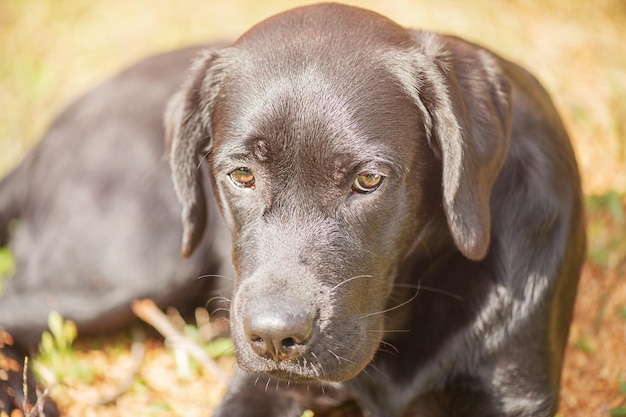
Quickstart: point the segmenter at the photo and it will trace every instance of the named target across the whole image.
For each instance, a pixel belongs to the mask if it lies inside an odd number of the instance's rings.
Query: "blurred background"
[[[574,143],[582,170],[589,215],[590,254],[583,278],[567,358],[561,416],[626,416],[626,218],[625,211],[626,175],[626,0],[507,0],[364,0],[346,2],[377,11],[406,26],[453,33],[479,43],[524,66],[536,75],[551,94],[565,121]],[[235,38],[256,22],[280,11],[311,2],[292,0],[106,0],[0,0],[0,178],[17,165],[26,152],[34,146],[54,116],[73,99],[126,66],[150,54],[188,45]],[[83,415],[106,415],[82,410]]]
[[[86,0],[0,0],[0,176],[15,165],[37,140],[54,115],[68,102],[103,79],[148,54],[191,44],[203,43],[216,39],[233,39],[256,22],[282,10],[308,3],[300,0],[178,0],[109,0],[105,2]],[[378,11],[404,25],[453,33],[476,41],[529,68],[548,88],[565,118],[576,145],[588,193],[602,193],[608,190],[626,190],[626,0],[546,0],[542,1],[526,0],[496,1],[484,0],[363,0],[348,2]]]

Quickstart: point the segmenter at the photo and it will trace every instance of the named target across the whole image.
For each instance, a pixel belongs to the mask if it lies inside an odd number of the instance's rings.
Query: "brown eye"
[[[241,188],[254,188],[255,184],[255,178],[251,171],[247,168],[243,167],[242,168],[238,168],[230,172],[228,175],[233,184]]]
[[[382,183],[384,176],[380,174],[374,173],[369,173],[365,172],[359,174],[356,178],[352,185],[352,189],[354,193],[367,194],[372,192],[379,188]]]

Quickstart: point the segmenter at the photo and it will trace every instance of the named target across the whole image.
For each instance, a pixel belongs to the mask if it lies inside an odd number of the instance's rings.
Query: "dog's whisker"
[[[224,317],[221,317],[222,319],[228,321],[226,322],[230,322],[231,321],[229,316],[230,312],[230,310],[226,308],[217,308],[214,310],[212,310],[211,315],[214,315],[221,312],[227,313],[228,314]]]
[[[212,310],[213,314],[215,314],[219,312],[224,312],[229,313],[230,311],[230,309],[226,307],[219,307]]]
[[[394,350],[393,350],[380,347],[376,350],[377,354],[383,354],[388,355],[393,357],[397,357],[398,355],[396,351]]]
[[[364,275],[360,275],[354,276],[343,281],[331,288],[331,292],[333,292],[339,287],[347,283],[357,279],[364,278],[373,278],[373,275],[366,274]]]
[[[373,329],[369,330],[368,329],[368,333],[380,333],[384,334],[395,333],[410,333],[411,331],[412,330],[404,329],[394,329],[396,330],[383,329],[379,330]]]
[[[206,302],[210,303],[218,301],[222,301],[228,304],[228,305],[232,304],[232,300],[233,301],[231,298],[225,297],[222,295],[216,295],[216,296],[209,298],[210,299]]]
[[[332,349],[327,349],[328,352],[332,354],[332,355],[337,361],[340,367],[341,365],[342,367],[343,362],[349,363],[350,364],[355,365],[356,363],[348,358],[339,354],[339,353],[336,352],[348,352],[346,345],[334,344],[336,345],[332,347]],[[336,351],[331,350],[335,348]]]
[[[376,365],[374,361],[373,361],[362,371],[364,372],[371,378],[373,378],[373,375],[372,375],[366,370],[371,369],[377,373],[386,380],[390,380],[389,375],[388,375],[379,368]]]
[[[398,348],[396,346],[389,342],[382,340],[380,343],[381,346],[385,346],[390,348],[396,353],[394,354],[398,354],[400,353]],[[390,352],[388,353],[393,353],[391,352]]]
[[[223,301],[229,304],[233,303],[232,302],[232,299],[229,298],[222,295],[218,295],[210,298],[209,299],[207,302],[209,303],[217,301]]]
[[[232,303],[231,299],[222,295],[217,295],[208,299],[204,304],[204,308],[210,311],[210,315],[214,314],[224,311],[222,312],[230,313],[230,306]],[[220,307],[211,308],[209,307],[213,304],[218,304]]]
[[[341,364],[341,358],[331,350],[329,349],[326,350],[337,359],[338,364]]]
[[[235,278],[223,275],[217,274],[205,274],[197,277],[197,281],[198,280],[210,278],[222,278],[231,281],[235,282]]]
[[[200,170],[202,163],[207,159],[210,154],[212,150],[213,149],[206,151],[203,156],[200,160],[197,166],[196,170]]]
[[[379,311],[365,314],[359,317],[359,319],[361,319],[381,314],[384,314],[393,311],[402,307],[409,304],[416,299],[419,293],[420,289],[418,288],[416,292],[411,298],[404,302],[395,306]]]
[[[425,286],[420,283],[416,284],[394,284],[394,287],[402,288],[406,288],[417,289],[418,291],[422,290],[430,292],[448,296],[462,302],[465,302],[465,299],[459,295],[436,287]]]
[[[313,364],[315,371],[318,377],[319,377],[320,372],[325,378],[326,376],[326,372],[322,364],[317,355],[313,352],[311,352],[311,354],[315,359],[318,362],[315,364]]]
[[[346,362],[352,365],[356,365],[356,362],[353,361],[345,357],[338,355],[330,350],[327,350],[331,353],[341,362],[342,361]]]

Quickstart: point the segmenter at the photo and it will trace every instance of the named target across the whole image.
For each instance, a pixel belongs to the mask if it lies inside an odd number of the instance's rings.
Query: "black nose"
[[[310,339],[313,327],[314,317],[307,310],[289,303],[264,301],[259,303],[249,303],[243,322],[245,335],[254,352],[263,357],[278,362],[295,359],[303,354]]]

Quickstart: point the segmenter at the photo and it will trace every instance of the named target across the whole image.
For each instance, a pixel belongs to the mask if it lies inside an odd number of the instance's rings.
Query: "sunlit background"
[[[185,45],[209,42],[215,39],[233,39],[257,21],[283,10],[310,2],[287,0],[132,0],[91,1],[87,0],[0,0],[0,174],[6,173],[32,147],[55,114],[72,99],[116,71],[148,54]],[[626,190],[626,0],[545,0],[477,1],[457,0],[365,0],[348,2],[375,10],[405,25],[457,34],[478,42],[531,69],[553,94],[574,139],[584,174],[586,192],[600,193],[610,189]]]
[[[626,0],[422,0],[365,0],[346,2],[375,10],[406,26],[456,34],[486,46],[530,69],[548,89],[562,114],[573,140],[582,170],[590,215],[590,260],[583,276],[564,377],[563,416],[624,415],[611,413],[626,405],[626,287],[624,277],[626,273],[626,223],[624,211],[626,187]],[[291,0],[106,0],[0,0],[0,178],[13,168],[36,143],[52,119],[66,104],[117,71],[149,54],[187,45],[235,38],[256,22],[280,11],[311,2]],[[74,415],[118,415],[117,411],[106,414],[89,410]],[[149,380],[150,368],[144,371],[144,380]],[[197,389],[205,393],[206,384]],[[160,375],[153,380],[163,382]]]

